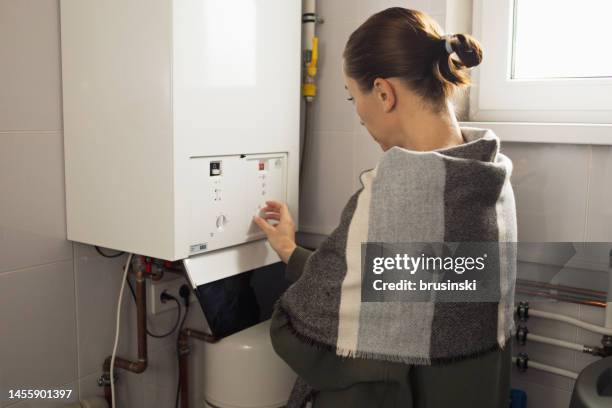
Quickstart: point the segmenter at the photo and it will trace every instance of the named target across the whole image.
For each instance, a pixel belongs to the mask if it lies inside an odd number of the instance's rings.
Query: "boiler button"
[[[222,215],[218,216],[216,221],[216,225],[218,229],[223,229],[223,228],[227,223],[227,219],[225,215]]]

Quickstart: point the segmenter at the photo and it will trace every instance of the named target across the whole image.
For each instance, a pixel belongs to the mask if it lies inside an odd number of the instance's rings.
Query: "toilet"
[[[277,356],[272,346],[269,333],[270,325],[270,319],[227,337],[216,343],[205,343],[204,350],[204,408],[275,408],[285,406],[292,387],[296,379],[296,375],[288,365]]]

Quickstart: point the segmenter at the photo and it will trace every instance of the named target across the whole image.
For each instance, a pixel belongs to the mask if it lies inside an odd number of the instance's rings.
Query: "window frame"
[[[505,136],[502,140],[516,141],[587,144],[612,144],[612,78],[531,79],[510,79],[513,41],[514,8],[515,0],[473,0],[472,31],[483,47],[483,62],[472,70],[472,86],[470,91],[469,110],[469,123],[498,128]],[[515,131],[510,131],[512,123],[521,124]],[[576,132],[573,137],[568,135],[568,131]],[[567,129],[558,126],[568,125]],[[559,133],[556,137],[554,130]]]

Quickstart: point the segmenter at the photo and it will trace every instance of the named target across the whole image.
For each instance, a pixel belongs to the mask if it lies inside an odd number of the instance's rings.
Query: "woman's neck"
[[[447,148],[465,143],[463,136],[456,118],[452,104],[448,102],[447,109],[435,114],[429,110],[421,109],[417,112],[410,114],[404,116],[405,120],[400,124],[401,128],[401,135],[398,141],[397,145],[406,149],[418,151],[429,151]]]

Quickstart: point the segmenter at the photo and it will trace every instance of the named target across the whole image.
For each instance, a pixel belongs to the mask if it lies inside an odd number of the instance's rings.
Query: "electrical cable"
[[[94,246],[94,247],[99,254],[104,257],[109,258],[116,258],[121,256],[125,254],[126,253],[122,251],[112,255],[105,254],[101,249],[100,247],[96,246]]]
[[[118,344],[119,337],[120,331],[120,326],[121,306],[125,285],[133,254],[130,253],[128,256],[125,267],[117,304],[116,326],[114,344],[112,353],[111,358],[110,366],[110,370],[111,398],[111,406],[116,408],[115,399],[114,374],[114,366]]]
[[[147,334],[152,337],[157,338],[164,338],[169,336],[173,334],[176,330],[179,325],[180,318],[181,316],[182,308],[178,299],[171,295],[167,295],[173,299],[170,299],[176,302],[178,307],[177,312],[177,317],[173,326],[167,333],[159,335],[155,334],[151,332],[147,329]]]
[[[179,408],[179,399],[181,379],[180,374],[180,343],[179,345],[180,334],[183,328],[186,319],[190,309],[189,303],[189,291],[185,296],[182,291],[181,291],[181,296],[184,296],[183,299],[185,302],[185,312],[178,331],[179,335],[177,338],[176,346],[177,354],[177,361],[179,365],[177,387],[176,389],[175,408]],[[185,286],[187,285],[182,285]]]
[[[171,329],[167,333],[159,335],[153,333],[149,330],[148,325],[146,331],[149,336],[156,338],[164,338],[170,336],[177,328],[179,324],[182,311],[182,307],[178,299],[172,295],[166,294],[170,299],[177,303],[178,308],[176,321]],[[129,278],[129,273],[126,278],[134,303],[136,303],[136,298],[134,289],[131,282]],[[148,316],[147,317],[147,321],[150,323]]]

